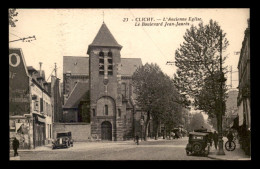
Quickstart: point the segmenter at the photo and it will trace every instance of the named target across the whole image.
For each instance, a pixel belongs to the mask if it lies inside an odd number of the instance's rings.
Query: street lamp
[[[141,129],[141,141],[143,137],[143,127],[144,121],[142,117],[141,117],[140,121]]]

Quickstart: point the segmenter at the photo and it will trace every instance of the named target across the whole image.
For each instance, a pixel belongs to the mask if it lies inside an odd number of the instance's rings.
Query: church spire
[[[116,47],[120,49],[123,47],[119,44],[118,44],[116,40],[109,30],[105,23],[103,21],[103,23],[96,36],[93,41],[89,46],[88,52],[86,53],[89,53],[90,48],[95,46],[96,47]]]
[[[104,23],[104,10],[103,12],[103,25]]]

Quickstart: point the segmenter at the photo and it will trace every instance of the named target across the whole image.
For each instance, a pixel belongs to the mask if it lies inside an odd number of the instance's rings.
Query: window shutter
[[[40,112],[43,112],[43,98],[40,98]]]

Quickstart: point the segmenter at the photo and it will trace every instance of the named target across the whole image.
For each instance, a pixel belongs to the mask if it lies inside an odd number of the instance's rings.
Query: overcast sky
[[[107,26],[119,44],[123,46],[121,53],[121,58],[141,58],[143,63],[157,63],[165,73],[172,77],[176,70],[175,65],[166,65],[166,61],[174,61],[174,55],[175,51],[183,41],[183,36],[185,32],[191,25],[198,25],[200,21],[189,21],[189,17],[196,18],[201,18],[204,24],[208,24],[210,19],[217,21],[226,34],[230,44],[225,54],[229,56],[226,62],[226,65],[232,66],[233,72],[237,70],[239,55],[234,55],[234,52],[241,50],[244,32],[247,27],[247,20],[249,17],[249,9],[237,9],[234,8],[230,9],[17,9],[18,14],[15,28],[9,27],[9,40],[13,40],[34,35],[36,36],[36,40],[29,42],[24,42],[20,41],[9,43],[10,47],[15,47],[22,48],[27,66],[32,66],[39,70],[39,62],[43,62],[42,69],[45,70],[47,79],[50,75],[56,61],[58,68],[58,78],[62,79],[63,63],[63,56],[88,56],[86,53],[89,45],[94,39],[104,20]],[[162,22],[164,18],[186,18],[189,25],[179,26],[136,26],[135,18],[143,18],[146,17],[153,17],[156,22]],[[238,77],[238,73],[234,72],[232,79],[237,81]],[[233,81],[233,87],[237,87],[239,82]],[[128,18],[128,22],[123,22],[124,18]],[[230,84],[230,75],[226,83]],[[168,23],[177,23],[172,21],[168,21]]]

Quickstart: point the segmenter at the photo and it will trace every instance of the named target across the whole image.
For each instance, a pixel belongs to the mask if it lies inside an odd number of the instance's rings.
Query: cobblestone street
[[[66,149],[58,149],[52,150],[50,146],[41,147],[35,150],[23,151],[24,150],[19,151],[20,160],[211,160],[206,157],[190,156],[186,156],[185,147],[187,143],[188,139],[187,137],[181,139],[167,140],[151,140],[144,142],[140,142],[140,145],[135,145],[133,141],[107,142],[79,142],[75,143],[74,147]],[[13,155],[11,151],[11,158]]]

